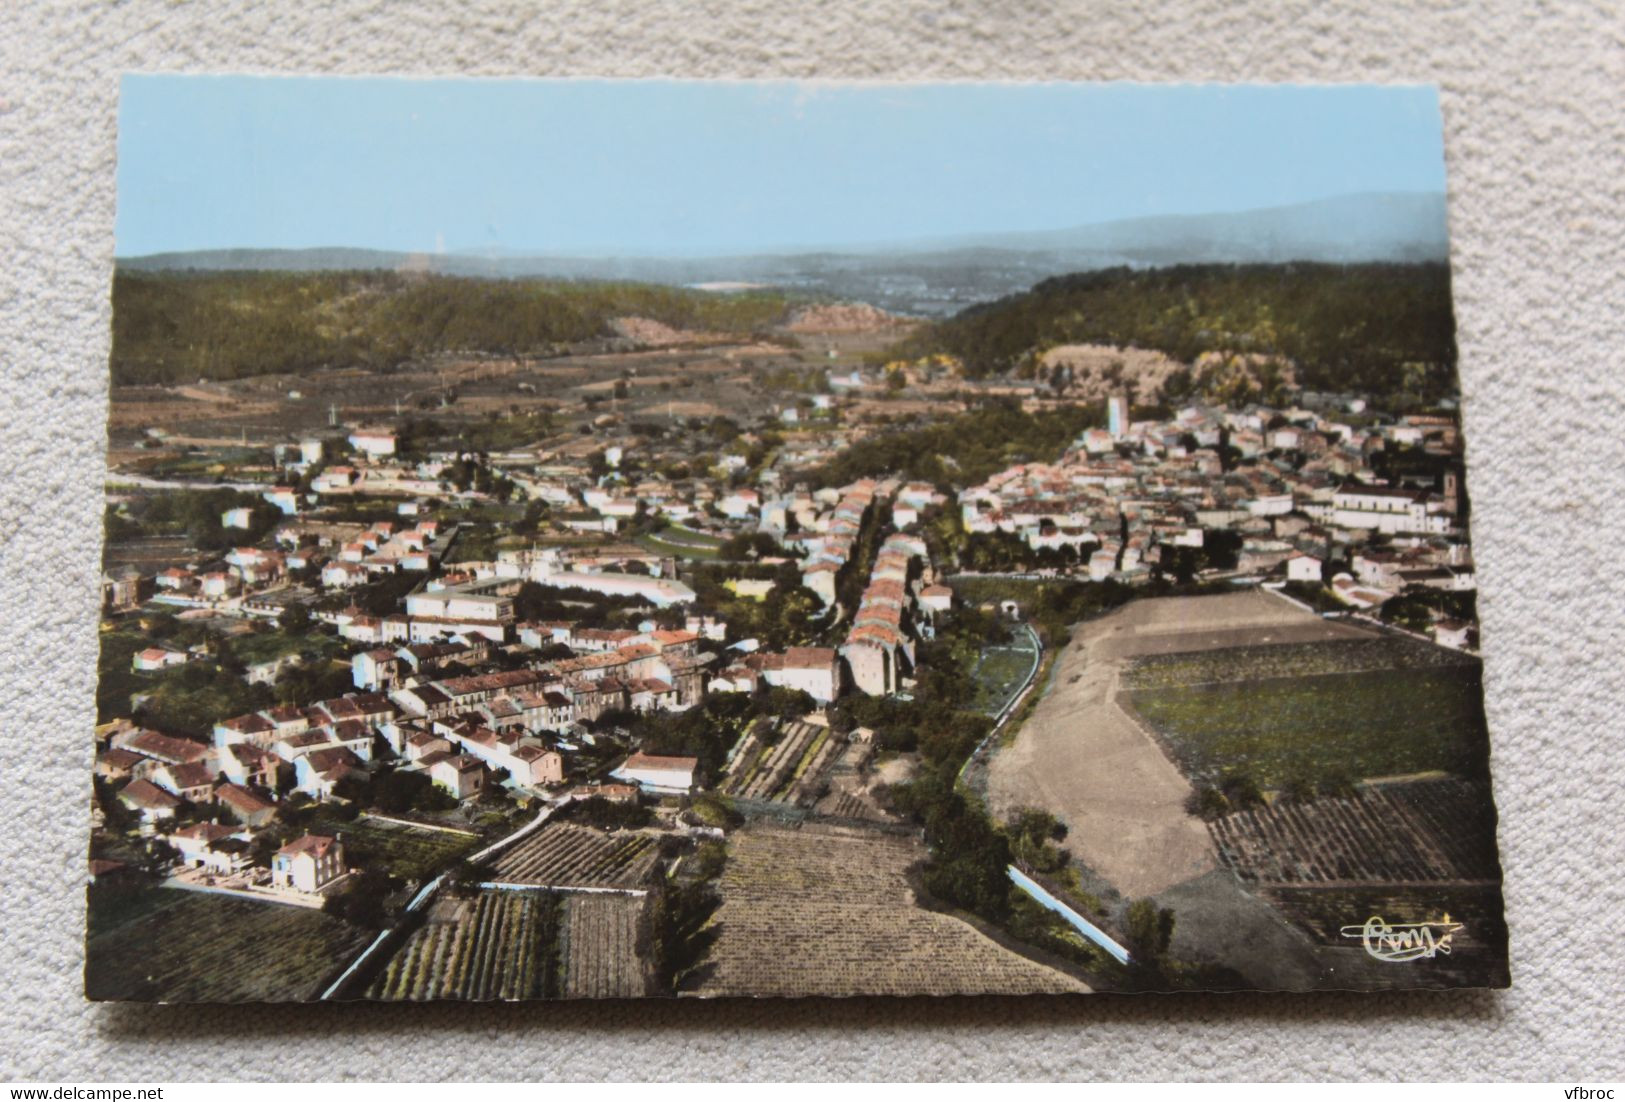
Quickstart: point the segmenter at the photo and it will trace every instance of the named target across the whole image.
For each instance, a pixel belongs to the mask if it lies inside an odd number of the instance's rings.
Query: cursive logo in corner
[[[1440,921],[1390,924],[1378,916],[1369,917],[1363,925],[1341,927],[1341,936],[1361,939],[1363,947],[1370,956],[1383,961],[1402,962],[1435,957],[1439,954],[1450,954],[1452,935],[1464,927],[1446,913]]]

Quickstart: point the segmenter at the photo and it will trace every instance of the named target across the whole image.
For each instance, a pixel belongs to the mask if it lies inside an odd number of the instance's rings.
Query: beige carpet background
[[[1618,4],[1200,1],[1055,5],[1009,0],[944,5],[895,0],[794,4],[605,0],[577,3],[326,2],[12,2],[0,27],[0,244],[0,330],[4,650],[0,671],[0,969],[0,1079],[33,1081],[359,1078],[836,1077],[1537,1077],[1579,1082],[1625,1075],[1620,807],[1625,705],[1621,623],[1625,431],[1621,197],[1625,170],[1625,32]],[[1443,87],[1466,418],[1515,982],[1510,993],[1363,997],[1096,997],[1078,1000],[944,1000],[494,1007],[142,1008],[86,1005],[79,995],[85,784],[92,710],[118,73],[129,70],[847,78],[1432,81]]]

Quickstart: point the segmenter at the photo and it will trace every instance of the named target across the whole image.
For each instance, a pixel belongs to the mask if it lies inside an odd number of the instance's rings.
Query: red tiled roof
[[[682,770],[692,771],[697,767],[698,759],[694,757],[653,755],[638,751],[627,758],[622,768],[633,769]]]
[[[247,814],[254,814],[273,809],[275,805],[242,785],[228,784],[221,784],[215,791],[216,798],[236,812]]]
[[[196,761],[206,757],[209,748],[191,740],[168,736],[156,731],[144,730],[124,742],[126,748],[167,763],[178,763]]]
[[[784,668],[825,670],[836,662],[836,652],[832,647],[788,647],[784,655]]]
[[[165,771],[178,787],[189,789],[212,785],[214,775],[207,766],[198,761],[166,766]]]
[[[118,793],[121,800],[147,809],[170,810],[179,806],[180,800],[147,780],[135,780]]]
[[[323,856],[336,841],[334,837],[312,834],[307,834],[288,843],[279,849],[278,854],[292,856],[304,853],[308,853],[317,857]]]

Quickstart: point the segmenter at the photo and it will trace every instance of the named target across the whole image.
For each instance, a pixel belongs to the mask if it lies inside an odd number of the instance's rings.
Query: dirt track
[[[1002,818],[1019,806],[1039,806],[1058,816],[1070,828],[1066,845],[1085,863],[1129,897],[1150,896],[1218,867],[1205,824],[1184,811],[1191,786],[1147,733],[1125,715],[1115,702],[1119,670],[1124,660],[1144,655],[1267,643],[1301,642],[1363,635],[1360,629],[1326,621],[1266,592],[1250,591],[1219,596],[1136,601],[1111,615],[1080,627],[1058,660],[1044,696],[1013,742],[993,755],[989,771],[989,794],[993,812]]]

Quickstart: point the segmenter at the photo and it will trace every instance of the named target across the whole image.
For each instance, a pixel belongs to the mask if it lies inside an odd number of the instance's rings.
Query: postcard
[[[84,986],[90,1000],[188,1002],[909,995],[1496,987],[1509,983],[1460,410],[1439,99],[1431,87],[337,79],[128,76],[121,89],[104,561]]]

